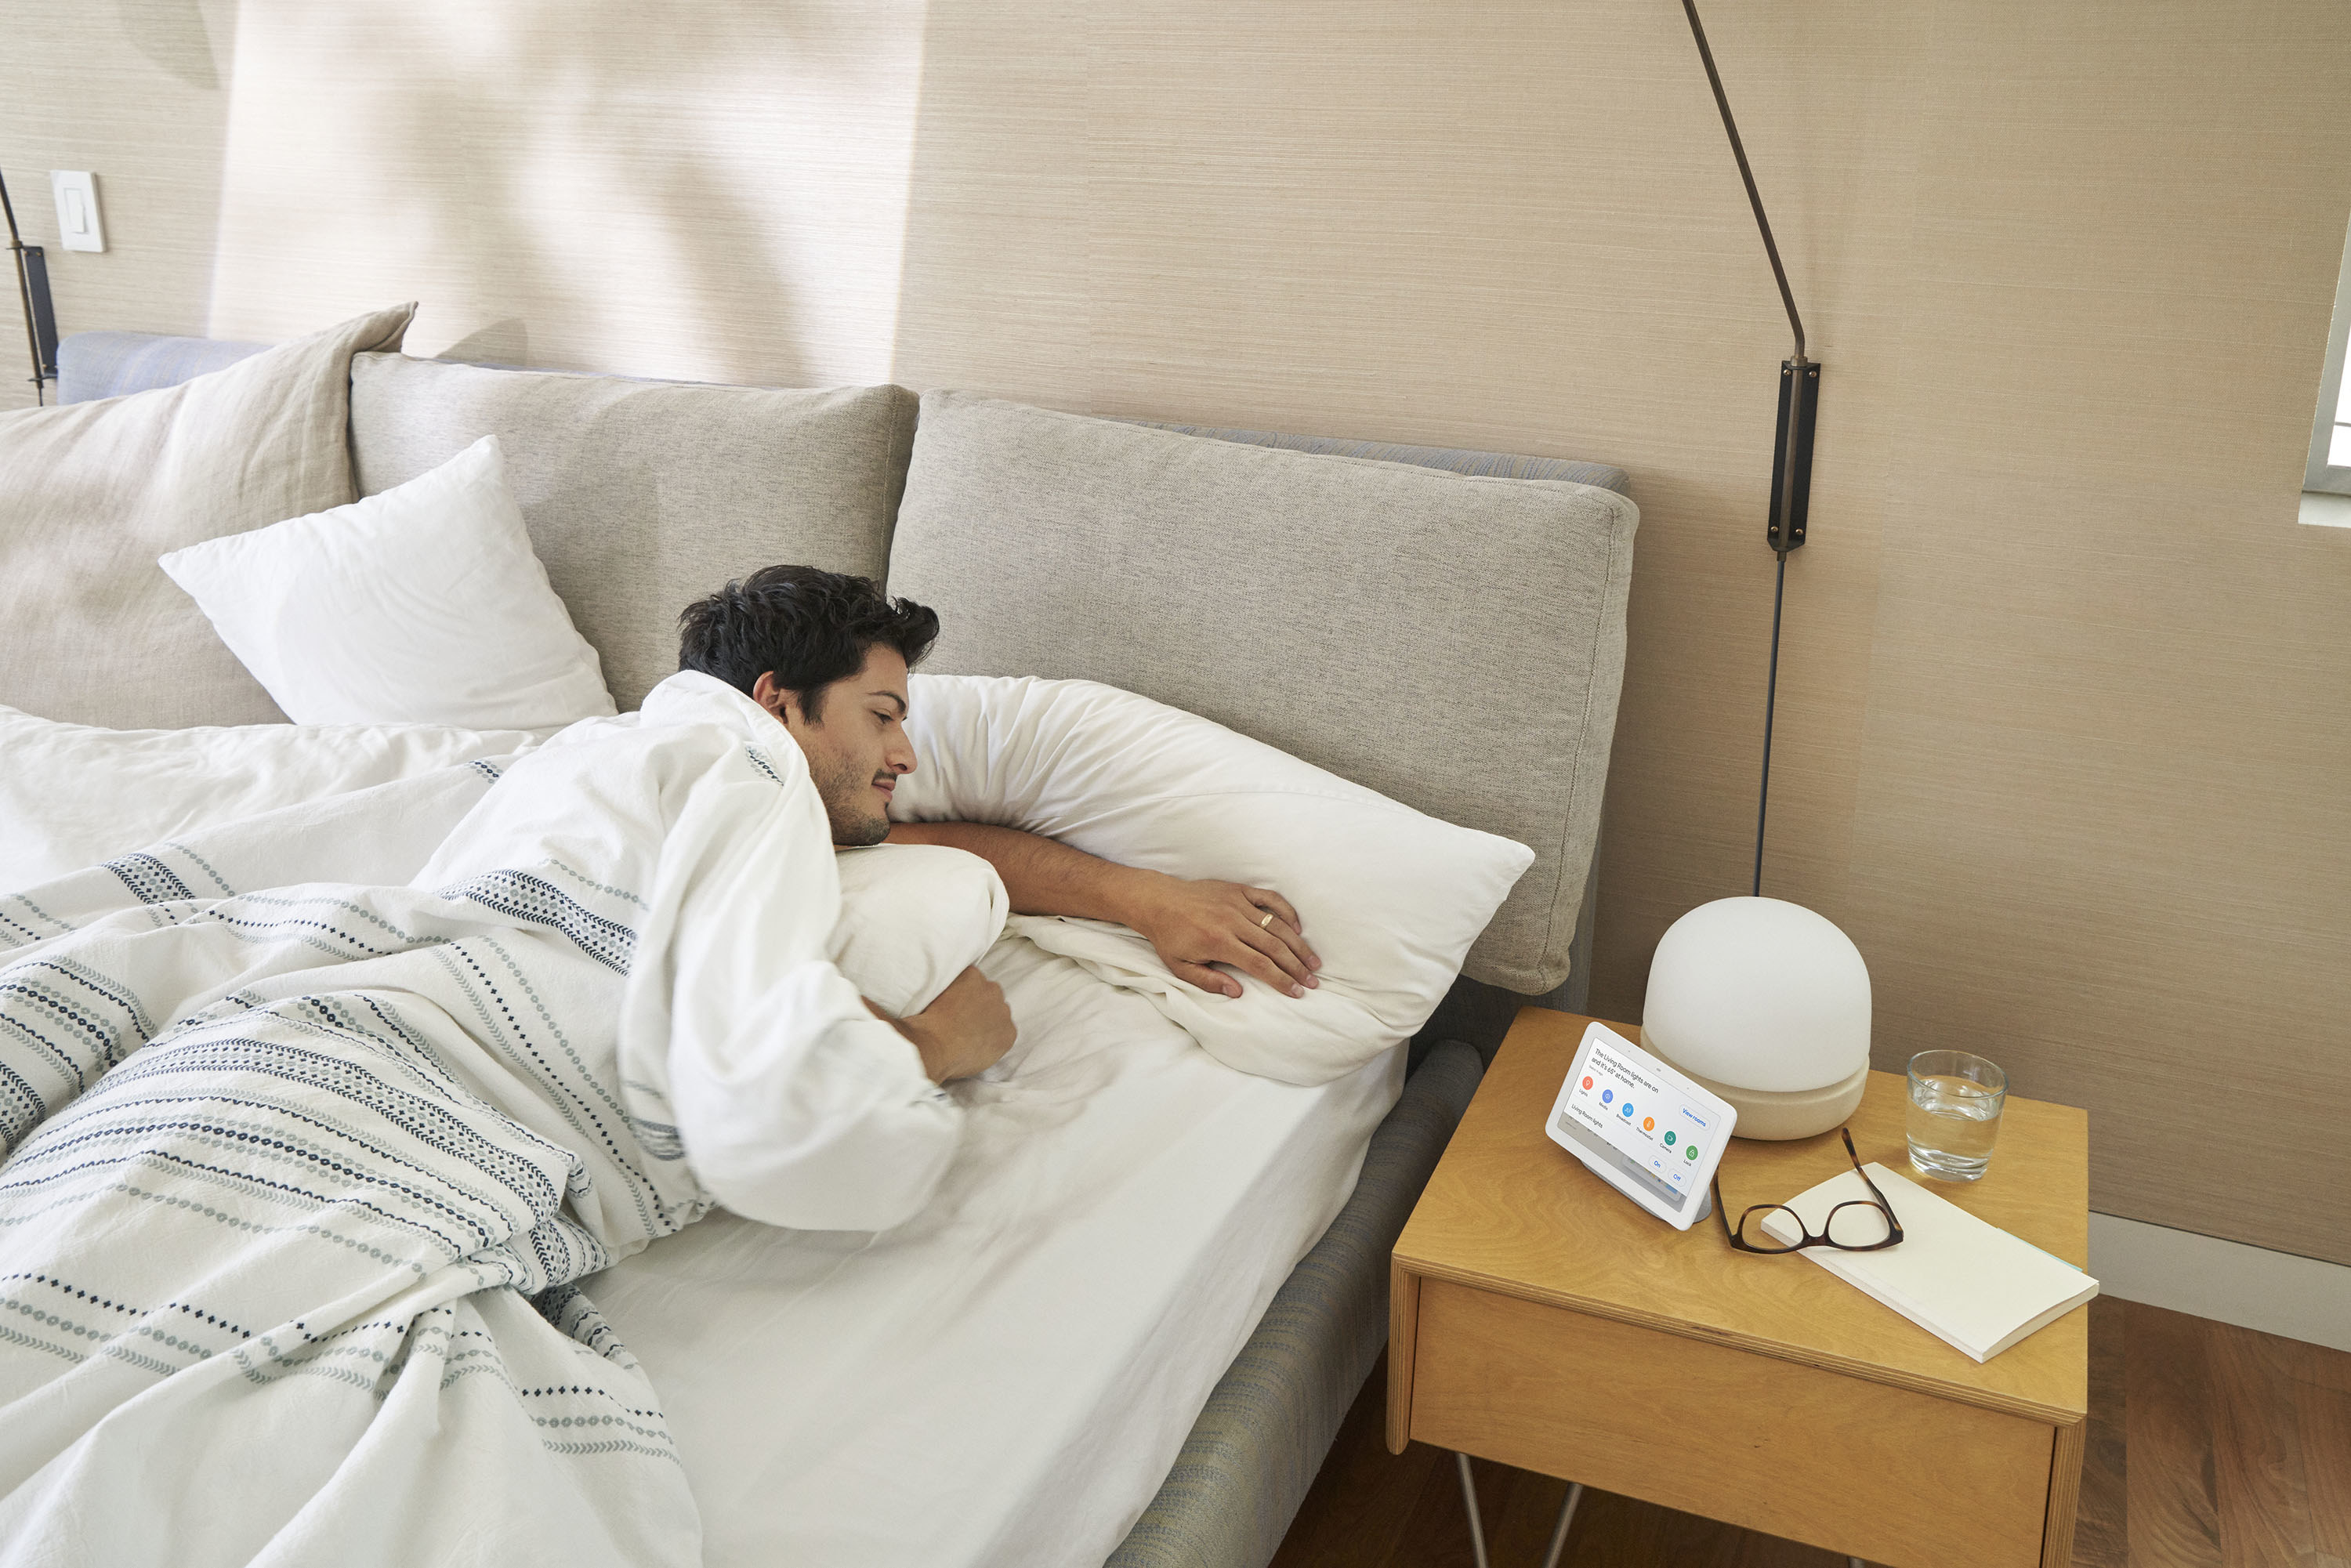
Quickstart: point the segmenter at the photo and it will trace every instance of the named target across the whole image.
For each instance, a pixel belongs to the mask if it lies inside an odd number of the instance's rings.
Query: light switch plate
[[[62,247],[68,251],[103,252],[106,248],[92,173],[89,172],[51,171],[51,179]]]

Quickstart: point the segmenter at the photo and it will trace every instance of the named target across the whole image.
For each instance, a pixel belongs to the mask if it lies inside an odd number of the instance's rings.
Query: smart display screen
[[[1670,1085],[1648,1064],[1610,1045],[1620,1038],[1595,1027],[1588,1036],[1553,1115],[1557,1139],[1625,1176],[1672,1212],[1681,1213],[1693,1193],[1697,1173],[1710,1167],[1709,1154],[1722,1134],[1722,1116]]]

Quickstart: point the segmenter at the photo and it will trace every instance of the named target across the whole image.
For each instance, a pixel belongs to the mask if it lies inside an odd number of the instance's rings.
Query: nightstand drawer
[[[1410,1399],[1411,1437],[1903,1568],[2030,1568],[2041,1563],[2054,1433],[2050,1426],[1803,1364],[1425,1278],[1419,1281]]]

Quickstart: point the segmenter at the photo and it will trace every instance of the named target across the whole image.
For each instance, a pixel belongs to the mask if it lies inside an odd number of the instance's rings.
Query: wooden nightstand
[[[1521,1010],[1394,1249],[1387,1440],[1394,1452],[1416,1439],[1902,1568],[2064,1568],[2069,1561],[2086,1415],[2086,1312],[2076,1310],[1982,1365],[1802,1258],[1737,1254],[1712,1217],[1677,1233],[1612,1191],[1545,1135],[1543,1123],[1589,1019],[1531,1008]],[[2086,1119],[2082,1110],[2011,1097],[1990,1171],[1975,1185],[1933,1184],[1939,1195],[2077,1266],[2086,1262]],[[1793,1143],[1733,1142],[1718,1178],[1729,1213],[1790,1197],[1850,1166],[1834,1134]],[[1876,1072],[1849,1125],[1861,1158],[1907,1171],[1903,1078]]]

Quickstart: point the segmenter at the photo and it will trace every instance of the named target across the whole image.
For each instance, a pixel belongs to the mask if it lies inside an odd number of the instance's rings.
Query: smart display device
[[[1592,1023],[1585,1032],[1545,1125],[1548,1135],[1605,1182],[1664,1221],[1684,1231],[1709,1210],[1708,1186],[1737,1121],[1733,1106],[1603,1024]]]

